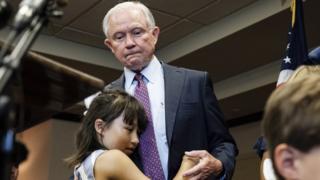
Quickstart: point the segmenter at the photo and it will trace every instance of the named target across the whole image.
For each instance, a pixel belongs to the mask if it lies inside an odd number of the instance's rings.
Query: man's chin
[[[127,68],[133,71],[140,71],[149,64],[150,61],[145,61],[138,58],[136,59],[137,58],[134,58],[127,60],[124,65]]]
[[[143,67],[140,66],[138,67],[131,68],[132,71],[138,72],[142,71]]]
[[[143,68],[143,66],[139,64],[127,64],[126,67],[131,70],[134,71],[141,71]]]

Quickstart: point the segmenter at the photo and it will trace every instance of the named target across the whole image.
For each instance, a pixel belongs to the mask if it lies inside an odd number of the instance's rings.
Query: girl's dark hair
[[[99,142],[95,128],[95,123],[96,119],[102,119],[105,123],[106,126],[110,126],[112,122],[124,112],[124,122],[129,125],[133,125],[136,121],[138,128],[138,132],[142,132],[146,128],[147,122],[147,118],[144,110],[142,106],[136,99],[125,92],[118,90],[109,90],[100,94],[94,99],[82,121],[80,128],[76,136],[76,153],[72,156],[66,159],[66,161],[70,167],[73,167],[80,163],[92,152],[98,149],[107,149]]]

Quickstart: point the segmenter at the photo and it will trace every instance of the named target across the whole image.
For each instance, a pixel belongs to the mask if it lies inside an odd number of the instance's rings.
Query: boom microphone
[[[16,31],[20,31],[27,27],[35,16],[40,14],[44,12],[43,11],[47,3],[47,0],[22,0],[20,4],[19,5],[19,10],[18,10],[13,22],[12,26]]]

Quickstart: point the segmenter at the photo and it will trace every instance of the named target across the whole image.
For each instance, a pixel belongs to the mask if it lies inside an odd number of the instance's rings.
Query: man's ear
[[[275,148],[274,153],[274,158],[275,168],[277,168],[278,172],[286,179],[296,179],[298,176],[299,178],[299,168],[298,166],[297,168],[299,159],[301,156],[301,152],[294,148],[286,144],[280,144]]]
[[[154,44],[156,44],[159,36],[160,30],[160,28],[156,26],[155,26],[152,31],[152,35],[153,35],[155,42],[154,40]]]
[[[95,122],[95,130],[98,134],[102,134],[105,127],[105,122],[101,119],[96,119]]]
[[[114,52],[113,47],[111,42],[107,37],[104,41],[104,43],[112,52],[113,54]]]

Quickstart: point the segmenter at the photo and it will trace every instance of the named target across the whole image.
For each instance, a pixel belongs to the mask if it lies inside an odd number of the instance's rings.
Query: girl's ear
[[[95,130],[98,134],[102,134],[105,126],[105,122],[101,119],[96,119],[95,122]]]

